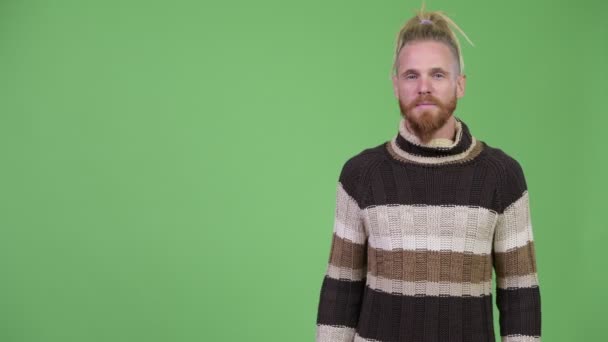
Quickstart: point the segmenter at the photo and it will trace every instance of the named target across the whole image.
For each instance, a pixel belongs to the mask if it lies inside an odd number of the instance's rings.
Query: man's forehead
[[[416,69],[420,71],[429,70],[433,68],[442,68],[447,69],[452,67],[454,62],[454,58],[451,51],[445,44],[437,42],[426,41],[424,42],[416,42],[405,45],[401,51],[398,60],[400,68]]]

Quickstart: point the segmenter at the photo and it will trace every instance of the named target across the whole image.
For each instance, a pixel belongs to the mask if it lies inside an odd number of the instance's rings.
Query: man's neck
[[[456,132],[456,120],[452,114],[450,117],[442,127],[436,131],[431,135],[427,137],[420,137],[410,128],[409,121],[405,120],[406,129],[419,140],[420,143],[426,145],[432,144],[434,140],[440,143],[446,139],[450,141],[454,141],[455,136]]]

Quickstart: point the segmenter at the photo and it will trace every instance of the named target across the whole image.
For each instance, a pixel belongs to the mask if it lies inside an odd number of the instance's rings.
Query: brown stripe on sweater
[[[444,282],[467,282],[478,283],[491,280],[492,274],[492,256],[448,251],[431,251],[425,250],[421,251],[399,250],[388,251],[369,248],[369,259],[368,270],[372,275],[384,278],[414,282],[419,281]]]
[[[537,272],[535,258],[536,260],[535,252],[534,241],[529,241],[527,244],[514,250],[503,253],[495,253],[494,258],[494,263],[496,270],[497,277],[521,276],[531,274]]]
[[[365,250],[366,246],[352,242],[339,236],[334,233],[333,236],[331,249],[329,262],[336,267],[345,267],[355,269],[361,269],[365,264]]]

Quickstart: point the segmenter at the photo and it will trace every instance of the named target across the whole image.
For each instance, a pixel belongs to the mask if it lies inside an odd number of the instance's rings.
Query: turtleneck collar
[[[467,125],[459,118],[455,116],[456,122],[456,131],[453,141],[445,143],[436,143],[435,139],[427,144],[423,144],[418,138],[406,128],[405,121],[405,117],[400,119],[398,132],[395,137],[386,142],[385,146],[392,157],[397,160],[406,163],[433,165],[440,165],[458,163],[463,163],[476,157],[483,150],[483,144],[479,141],[471,134]]]

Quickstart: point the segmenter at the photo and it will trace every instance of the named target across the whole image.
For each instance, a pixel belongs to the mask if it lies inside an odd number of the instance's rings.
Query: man
[[[527,186],[522,168],[516,160],[501,150],[476,139],[462,119],[454,115],[458,98],[464,97],[466,80],[460,46],[449,25],[456,26],[443,12],[427,12],[423,9],[405,24],[398,36],[392,79],[402,116],[396,136],[384,143],[364,150],[347,160],[342,167],[337,188],[335,218],[328,266],[322,285],[318,309],[316,332],[316,341],[400,341],[407,342],[436,341],[440,342],[459,341],[484,342],[495,341],[493,318],[492,271],[496,273],[496,304],[499,310],[500,335],[503,342],[541,341],[541,304]]]

